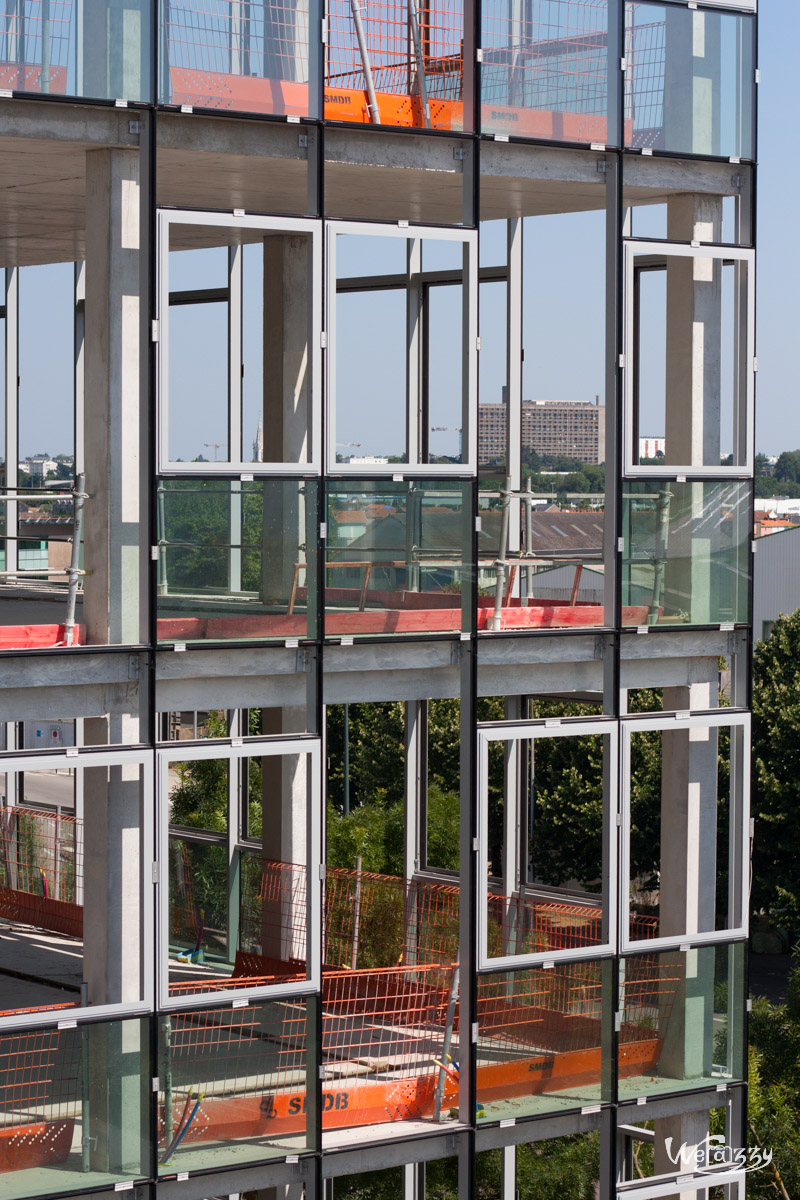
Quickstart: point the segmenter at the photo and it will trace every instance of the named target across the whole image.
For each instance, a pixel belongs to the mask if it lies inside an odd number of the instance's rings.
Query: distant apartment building
[[[541,456],[566,456],[590,463],[601,463],[604,457],[605,421],[605,407],[592,403],[542,400],[522,401],[521,420],[522,424],[521,439],[523,453],[534,452]],[[478,453],[480,462],[489,463],[504,458],[506,443],[506,408],[504,404],[480,404],[478,411]]]
[[[640,437],[639,442],[639,460],[652,459],[665,456],[665,437]]]

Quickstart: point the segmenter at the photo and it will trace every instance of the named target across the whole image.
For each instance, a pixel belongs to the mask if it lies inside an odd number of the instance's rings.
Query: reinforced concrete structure
[[[589,1182],[563,1194],[634,1200],[744,1196],[744,1175],[726,1161],[705,1172],[701,1153],[710,1130],[735,1150],[746,1141],[746,955],[749,861],[749,696],[754,378],[755,0],[601,0],[369,3],[305,0],[8,0],[0,29],[0,231],[4,468],[0,621],[0,1190],[7,1199],[132,1193],[140,1199],[516,1196],[581,1170]],[[526,488],[523,396],[599,396],[606,486],[602,498],[560,497],[555,512]],[[29,565],[27,512],[67,531],[68,555]],[[503,456],[479,465],[480,400],[503,396]],[[32,456],[75,465],[61,488],[34,487],[19,465]],[[640,438],[664,434],[664,457],[641,460]]]

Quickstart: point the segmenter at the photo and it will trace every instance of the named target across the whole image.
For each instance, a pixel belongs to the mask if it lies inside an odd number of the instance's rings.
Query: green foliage
[[[753,863],[752,907],[755,914],[765,910],[777,921],[791,927],[800,927],[800,858],[796,852],[800,841],[800,739],[797,734],[800,723],[800,614],[800,610],[789,616],[782,616],[776,622],[768,640],[757,644],[754,655],[753,694],[753,732],[752,811],[756,824]]]
[[[784,451],[778,458],[775,467],[774,475],[775,479],[781,482],[788,482],[800,484],[800,450]]]
[[[750,1038],[748,1120],[750,1144],[773,1150],[773,1164],[748,1175],[748,1196],[758,1200],[771,1200],[776,1196],[800,1197],[800,955],[795,951],[786,1004],[774,1006],[762,998],[754,998],[749,1028]]]

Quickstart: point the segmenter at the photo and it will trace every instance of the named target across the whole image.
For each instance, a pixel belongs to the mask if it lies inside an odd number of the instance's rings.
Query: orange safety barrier
[[[485,131],[585,143],[609,141],[607,121],[609,62],[607,0],[563,0],[557,5],[537,5],[516,16],[503,0],[487,0],[482,13],[481,123]],[[326,119],[362,123],[374,120],[369,108],[367,70],[371,73],[380,124],[455,131],[464,130],[463,87],[464,10],[462,0],[369,0],[359,6],[366,54],[362,57],[350,0],[329,0],[323,108]],[[300,116],[310,116],[308,23],[289,4],[244,2],[229,7],[220,0],[168,0],[164,7],[165,38],[169,61],[167,102],[193,106]],[[658,119],[664,76],[663,20],[657,27],[628,22],[628,53],[626,142],[634,138],[634,114],[641,106]],[[645,78],[639,87],[635,71],[640,60]]]
[[[83,930],[83,908],[78,902],[83,886],[83,822],[69,814],[58,814],[21,806],[0,808],[0,916],[74,937],[81,937]]]
[[[18,649],[62,647],[66,645],[66,626],[62,624],[41,624],[37,625],[0,626],[0,649]],[[72,645],[83,645],[85,638],[85,627],[81,625],[74,625]]]
[[[457,1067],[443,1072],[453,965],[439,965],[325,972],[322,989],[323,1129],[433,1117],[436,1085],[443,1075],[443,1111],[458,1101]],[[287,1137],[304,1133],[306,1117],[305,1013],[300,1002],[276,1001],[245,1010],[183,1014],[170,1018],[171,1126],[176,1126],[176,1107],[190,1092],[201,1097],[198,1116],[184,1139],[187,1144],[238,1137]],[[581,963],[503,975],[482,975],[478,982],[477,1095],[482,1104],[578,1088],[595,1088],[600,1084],[603,1011],[601,963]],[[620,1075],[644,1074],[656,1070],[681,974],[678,955],[628,961],[620,1034]],[[456,1062],[460,1037],[457,1005],[450,1043]],[[162,1143],[167,1147],[167,1097],[161,1103]],[[209,1067],[209,1046],[214,1045],[214,1068]]]

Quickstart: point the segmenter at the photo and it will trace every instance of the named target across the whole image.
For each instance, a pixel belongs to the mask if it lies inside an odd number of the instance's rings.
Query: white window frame
[[[675,1198],[678,1194],[682,1197],[700,1192],[706,1192],[708,1188],[727,1185],[729,1200],[745,1200],[746,1171],[723,1169],[711,1169],[701,1173],[694,1173],[690,1171],[657,1176],[645,1181],[639,1180],[626,1181],[617,1185],[616,1196],[620,1200],[624,1197],[634,1200],[662,1200],[662,1198]]]
[[[618,722],[612,718],[581,718],[492,724],[477,728],[477,804],[478,860],[476,898],[477,906],[477,949],[478,971],[495,971],[559,961],[574,961],[608,957],[616,951],[617,905],[615,881],[617,873],[617,834]],[[608,866],[605,882],[606,891],[599,908],[607,923],[608,941],[600,944],[525,954],[488,957],[488,837],[489,833],[488,792],[489,745],[494,742],[511,743],[529,740],[590,736],[599,735],[609,739],[604,775],[609,782],[604,815],[607,843],[605,850]],[[519,815],[515,799],[511,819],[518,825]]]
[[[358,477],[455,476],[475,475],[477,470],[478,284],[478,250],[477,231],[468,229],[362,223],[347,221],[328,221],[326,227],[326,328],[327,334],[326,367],[327,395],[326,412],[327,472],[333,475]],[[369,236],[398,239],[407,244],[424,240],[457,243],[463,246],[468,259],[464,283],[466,289],[462,344],[463,365],[462,386],[462,463],[427,463],[422,461],[418,450],[421,417],[420,396],[412,403],[407,392],[405,413],[407,462],[385,464],[351,464],[336,461],[336,305],[337,293],[336,240],[338,235]]]
[[[699,714],[678,712],[664,716],[621,719],[620,771],[621,789],[620,916],[619,944],[621,952],[661,951],[683,947],[743,941],[748,935],[750,774],[750,714],[724,709]],[[631,939],[630,934],[631,904],[629,890],[630,865],[631,781],[631,734],[638,732],[720,728],[742,729],[740,762],[731,745],[728,871],[738,917],[733,928],[700,932],[691,932],[649,939]]]
[[[754,468],[755,325],[755,258],[753,249],[706,243],[697,246],[659,241],[631,240],[624,240],[623,446],[623,478],[667,478],[740,479],[752,476]],[[634,415],[636,368],[634,275],[636,260],[647,255],[662,258],[680,258],[728,260],[743,264],[746,278],[742,283],[740,269],[736,287],[737,301],[733,319],[738,327],[735,331],[735,348],[733,414],[734,459],[740,459],[729,466],[664,463],[644,466],[638,462]]]
[[[156,750],[157,790],[157,846],[159,867],[157,889],[156,985],[158,1009],[174,1011],[201,1007],[230,1005],[234,1001],[253,1001],[314,994],[321,988],[322,868],[321,744],[319,739],[309,736],[265,741],[234,739],[196,744],[170,743]],[[309,787],[306,810],[307,888],[306,979],[258,987],[224,988],[217,992],[204,991],[178,996],[169,996],[169,785],[168,776],[170,763],[218,759],[233,762],[243,758],[283,757],[308,755]],[[228,839],[238,841],[239,827],[228,831]]]
[[[81,750],[56,750],[45,753],[13,755],[0,758],[0,775],[62,768],[76,771],[94,768],[111,768],[129,765],[140,767],[140,810],[139,843],[141,874],[139,939],[141,995],[140,1001],[124,1001],[100,1005],[81,1005],[49,1012],[18,1013],[0,1018],[0,1030],[25,1029],[91,1020],[108,1019],[119,1020],[148,1014],[153,1011],[154,974],[152,956],[148,952],[149,931],[153,929],[154,909],[152,870],[154,851],[153,828],[149,817],[153,810],[153,751],[90,749]]]
[[[322,326],[322,221],[304,218],[258,216],[253,214],[233,215],[229,213],[159,209],[157,213],[157,341],[156,345],[157,449],[157,473],[184,476],[196,476],[229,474],[253,477],[283,475],[319,475],[321,462],[322,396],[321,332]],[[174,225],[190,225],[284,233],[301,233],[310,236],[312,248],[312,268],[310,280],[309,371],[310,375],[309,396],[310,415],[308,448],[310,457],[304,462],[252,462],[230,456],[217,462],[180,462],[169,458],[169,273],[170,227]],[[241,441],[241,413],[228,385],[228,425],[232,432],[231,441],[237,436]]]

